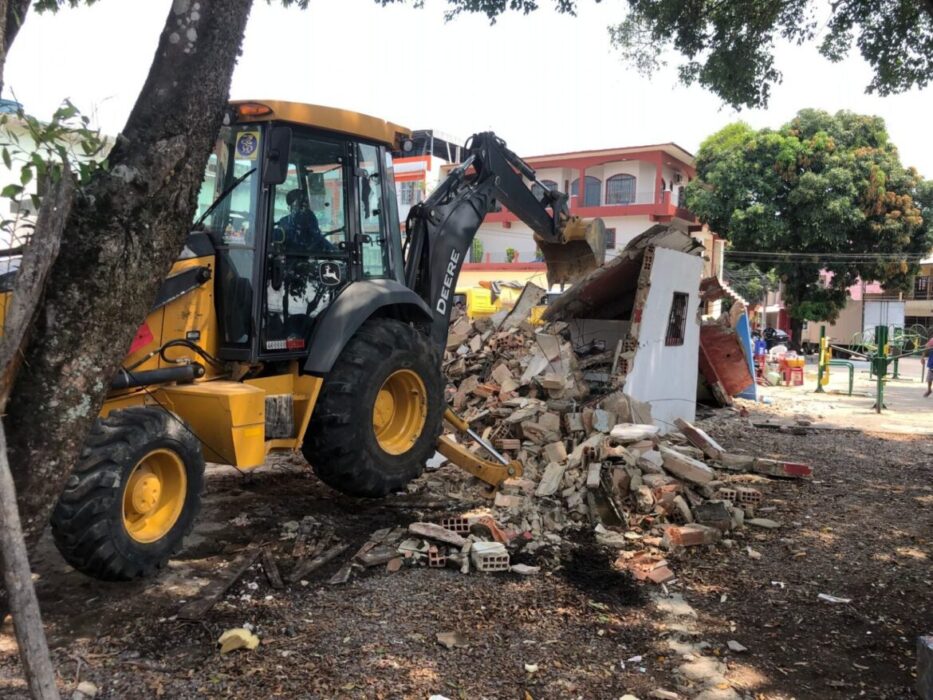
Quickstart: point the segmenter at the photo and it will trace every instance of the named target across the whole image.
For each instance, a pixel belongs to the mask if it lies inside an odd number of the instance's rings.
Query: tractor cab
[[[259,362],[296,359],[306,356],[316,322],[352,282],[364,280],[403,280],[402,251],[390,154],[408,135],[407,130],[379,119],[331,108],[283,102],[233,102],[209,160],[198,202],[197,227],[209,235],[217,255],[216,292],[218,319],[218,356],[226,361]]]

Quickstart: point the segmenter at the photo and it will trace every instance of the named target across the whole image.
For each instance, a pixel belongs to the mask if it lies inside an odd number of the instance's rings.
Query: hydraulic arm
[[[565,284],[603,263],[605,249],[602,222],[598,218],[588,224],[569,214],[567,194],[549,188],[537,180],[535,171],[512,151],[491,131],[474,135],[466,144],[467,157],[424,202],[412,208],[407,221],[406,284],[424,299],[432,309],[431,339],[442,354],[447,339],[455,283],[475,236],[487,214],[503,204],[532,230],[547,265],[549,284]],[[437,449],[452,462],[495,488],[507,478],[521,476],[521,463],[510,462],[472,430],[468,424],[448,409],[445,418],[449,424],[484,447],[495,460],[484,460],[444,435],[439,438]]]
[[[446,343],[454,285],[476,234],[488,212],[495,211],[500,202],[533,230],[547,263],[549,284],[564,284],[602,263],[605,251],[602,224],[598,219],[588,224],[569,214],[567,194],[549,188],[538,181],[534,170],[513,152],[492,131],[474,134],[465,146],[467,157],[424,202],[412,208],[407,221],[408,240],[405,272],[407,285],[423,298],[433,310],[431,338],[442,349]]]

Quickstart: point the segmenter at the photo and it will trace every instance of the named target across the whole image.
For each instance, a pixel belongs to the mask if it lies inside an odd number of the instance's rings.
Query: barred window
[[[606,183],[606,204],[631,204],[635,202],[636,198],[636,177],[626,174],[619,174],[609,178]]]
[[[684,344],[686,319],[687,313],[687,304],[689,296],[687,293],[674,292],[672,302],[665,343],[666,346],[680,346]]]

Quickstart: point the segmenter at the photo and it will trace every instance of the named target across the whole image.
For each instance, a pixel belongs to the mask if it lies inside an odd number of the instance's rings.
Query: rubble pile
[[[699,428],[679,418],[666,434],[653,422],[650,405],[634,400],[620,391],[625,376],[616,374],[620,353],[590,346],[572,348],[566,323],[556,322],[538,330],[526,321],[511,324],[501,316],[452,322],[445,363],[450,403],[472,427],[508,457],[523,463],[523,477],[505,481],[488,510],[442,521],[441,525],[469,540],[464,544],[427,536],[420,546],[437,547],[439,556],[462,555],[484,539],[494,540],[500,550],[534,552],[543,546],[560,544],[570,531],[594,528],[598,543],[621,550],[616,566],[630,570],[637,578],[661,583],[674,577],[665,554],[686,547],[716,543],[746,526],[777,527],[779,523],[756,516],[769,510],[763,492],[749,483],[766,484],[769,478],[806,478],[812,473],[808,466],[730,453]],[[479,532],[473,525],[481,518],[486,522]]]
[[[343,584],[355,573],[381,566],[391,573],[412,566],[535,575],[540,567],[512,561],[519,552],[541,564],[547,554],[591,530],[598,544],[618,551],[615,567],[630,571],[636,579],[662,584],[675,578],[668,560],[685,548],[733,541],[745,527],[775,528],[780,523],[758,516],[770,510],[759,487],[771,478],[806,478],[812,473],[808,466],[729,452],[701,429],[679,418],[665,435],[652,418],[651,406],[623,394],[624,374],[616,371],[622,354],[591,345],[573,348],[566,322],[556,322],[538,329],[526,320],[530,304],[544,294],[527,290],[515,310],[471,321],[462,315],[452,322],[444,361],[449,405],[505,457],[522,463],[523,475],[504,481],[487,507],[441,516],[435,521],[377,530],[341,567],[328,583]],[[294,556],[299,560],[288,580],[297,581],[349,550],[328,532],[321,533],[311,517],[293,525],[288,537],[296,537]],[[482,451],[469,437],[466,443],[468,449]],[[313,543],[307,539],[313,531],[320,534]]]

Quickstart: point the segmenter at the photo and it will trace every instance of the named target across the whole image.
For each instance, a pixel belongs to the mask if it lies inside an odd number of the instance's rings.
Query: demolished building
[[[663,434],[672,429],[677,419],[694,420],[695,413],[700,327],[698,317],[703,246],[684,232],[658,224],[632,240],[616,259],[592,272],[555,300],[544,313],[543,320],[568,322],[575,351],[594,343],[615,353],[610,371],[625,394],[636,400],[650,404],[655,423]]]

